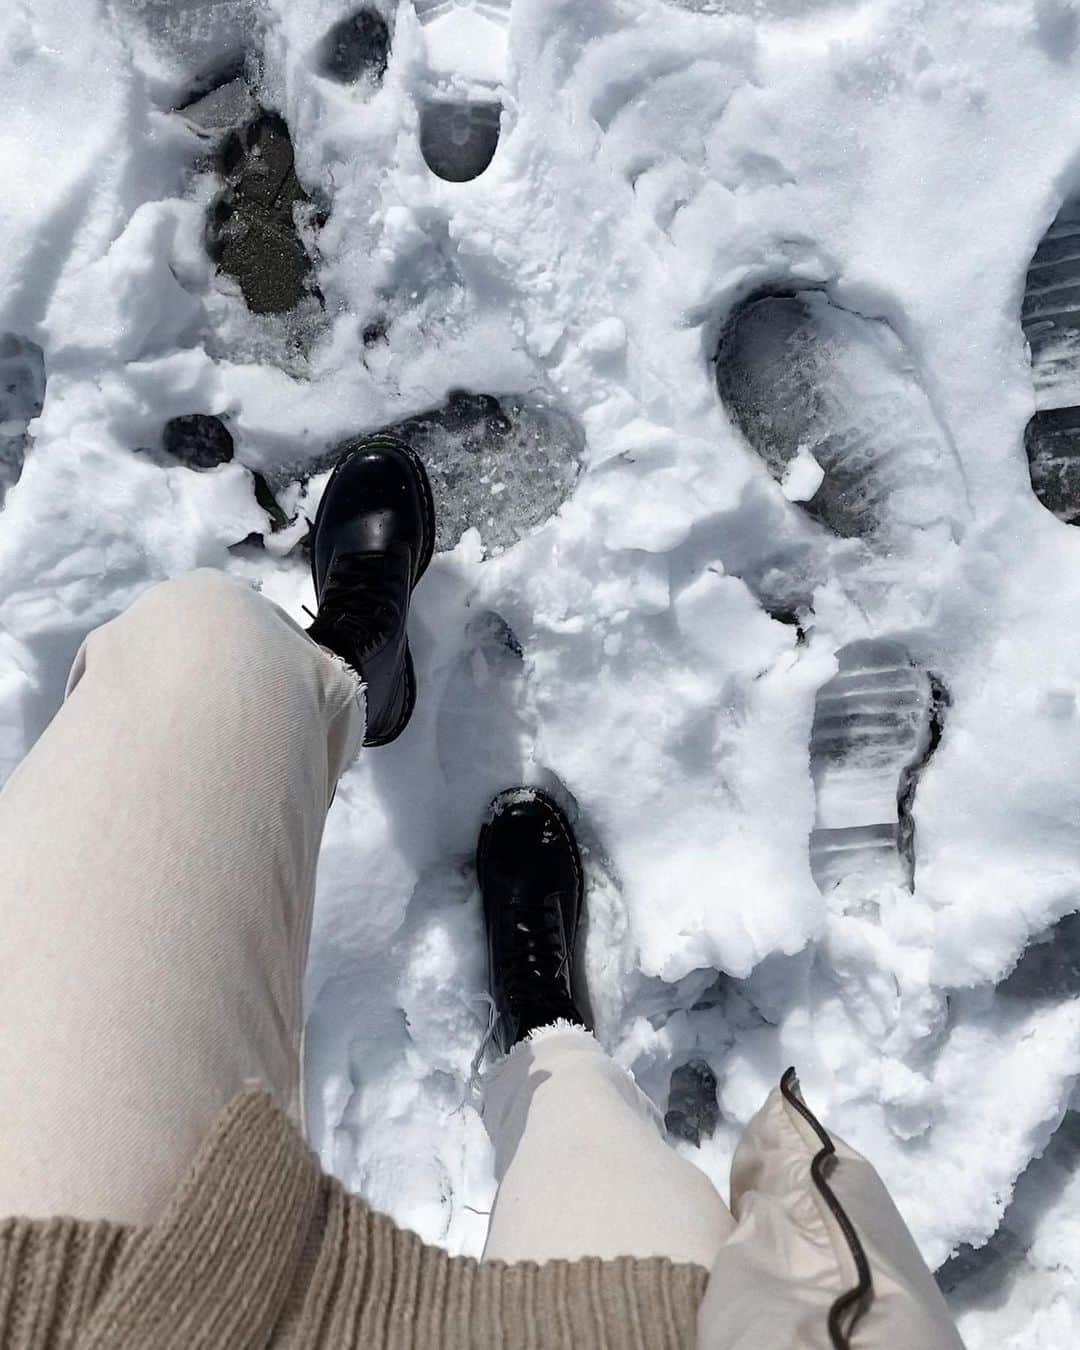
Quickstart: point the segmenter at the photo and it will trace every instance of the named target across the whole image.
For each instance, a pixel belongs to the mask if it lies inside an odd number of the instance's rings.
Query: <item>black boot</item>
[[[404,442],[379,435],[361,443],[338,463],[325,489],[311,533],[311,560],[318,610],[309,633],[314,640],[338,654],[364,677],[367,688],[367,746],[391,743],[404,730],[412,714],[416,696],[416,682],[406,628],[411,593],[430,562],[434,546],[435,522],[431,489],[421,461]]]
[[[534,1030],[561,1019],[582,1026],[588,1025],[575,1004],[571,981],[574,947],[583,898],[583,875],[578,849],[568,820],[554,801],[540,790],[523,788],[505,792],[495,799],[477,846],[477,873],[482,894],[488,939],[490,985],[496,1013],[494,1037],[504,1053]]]

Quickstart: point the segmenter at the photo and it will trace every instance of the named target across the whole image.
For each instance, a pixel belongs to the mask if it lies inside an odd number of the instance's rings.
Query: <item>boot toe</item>
[[[428,565],[433,551],[435,527],[430,485],[420,460],[406,444],[389,438],[373,438],[358,445],[338,463],[325,490],[312,531],[312,570],[317,593],[334,556],[351,553],[386,552],[395,547],[407,546],[413,561],[412,582],[414,586]]]
[[[579,854],[569,822],[554,800],[538,790],[517,789],[500,795],[492,804],[490,819],[484,827],[478,851],[477,865],[482,885],[491,882],[522,897],[540,899],[557,891],[568,900],[575,921],[583,890],[582,871]]]

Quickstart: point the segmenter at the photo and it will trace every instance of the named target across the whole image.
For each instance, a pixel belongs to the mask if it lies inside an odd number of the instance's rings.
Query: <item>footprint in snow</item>
[[[389,28],[383,15],[371,6],[365,6],[348,14],[333,24],[317,46],[315,64],[319,75],[341,84],[356,84],[364,80],[375,85],[380,83],[388,65],[391,42]]]
[[[1080,524],[1080,195],[1067,200],[1040,242],[1027,273],[1021,319],[1030,350],[1037,409],[1025,430],[1025,445],[1033,490],[1042,504],[1056,516],[1068,524]]]
[[[436,739],[438,760],[448,788],[466,823],[479,822],[492,799],[502,791],[523,781],[531,763],[535,728],[528,715],[525,700],[525,678],[522,646],[504,618],[492,611],[486,611],[473,618],[466,627],[464,646],[447,682],[437,714]]]
[[[839,672],[818,691],[810,743],[810,759],[816,799],[815,824],[810,837],[810,865],[816,883],[824,894],[847,879],[858,877],[861,894],[871,894],[888,884],[913,888],[915,863],[913,801],[919,777],[939,741],[947,695],[937,679],[914,663],[901,643],[887,640],[854,641],[838,653]]]
[[[715,358],[716,383],[729,416],[789,499],[801,503],[809,515],[839,537],[863,539],[887,551],[913,532],[945,527],[948,537],[959,536],[966,513],[966,491],[959,464],[947,434],[934,411],[904,345],[888,323],[839,307],[821,290],[759,292],[735,308],[721,335]]]
[[[416,11],[425,34],[428,70],[420,110],[420,147],[426,163],[435,175],[454,183],[473,180],[486,170],[494,156],[499,139],[506,74],[511,0],[414,0]]]
[[[577,422],[553,404],[518,395],[494,395],[457,390],[441,405],[379,429],[378,434],[395,435],[407,441],[425,463],[435,497],[438,523],[436,547],[439,551],[455,548],[466,529],[476,528],[489,552],[507,548],[553,515],[572,492],[583,462],[585,437]],[[265,470],[272,487],[280,488],[299,475],[314,476],[333,466],[352,446],[373,433],[368,430],[304,465],[279,465]]]

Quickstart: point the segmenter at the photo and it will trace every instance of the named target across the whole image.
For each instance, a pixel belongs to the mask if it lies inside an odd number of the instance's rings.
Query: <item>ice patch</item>
[[[535,526],[552,517],[573,489],[584,453],[584,437],[572,419],[552,404],[514,395],[493,395],[454,391],[445,404],[379,430],[403,438],[424,460],[436,502],[438,550],[454,548],[469,529],[477,530],[487,550],[499,551],[513,544]],[[321,475],[363,438],[342,443],[305,466],[307,474]],[[296,471],[296,466],[280,466],[268,474],[272,482],[280,484]],[[314,504],[308,495],[300,509],[314,519]]]

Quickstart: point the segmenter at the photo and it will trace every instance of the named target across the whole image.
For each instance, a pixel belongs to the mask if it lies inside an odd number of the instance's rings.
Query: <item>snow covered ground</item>
[[[690,1154],[723,1188],[737,1133],[790,1062],[825,1121],[875,1160],[948,1292],[972,1350],[1058,1348],[1080,1337],[1077,1110],[1080,1020],[1080,537],[1032,495],[1022,436],[1036,402],[1019,315],[1028,263],[1063,199],[1080,185],[1080,3],[1068,0],[526,0],[469,8],[376,0],[392,35],[386,72],[350,84],[326,77],[323,36],[349,9],[339,0],[9,0],[0,11],[0,324],[7,399],[0,422],[0,491],[26,463],[0,514],[0,780],[17,764],[58,705],[68,664],[83,636],[155,580],[206,564],[245,576],[297,615],[312,598],[294,527],[259,547],[229,548],[268,526],[247,469],[263,471],[288,510],[310,509],[334,444],[441,404],[455,388],[506,396],[552,411],[536,436],[510,434],[505,456],[441,466],[436,476],[449,536],[416,598],[412,631],[422,695],[412,728],[394,747],[362,757],[340,786],[326,832],[309,981],[308,1104],[311,1141],[346,1184],[451,1251],[478,1253],[493,1189],[489,1149],[469,1091],[470,1066],[486,1022],[480,916],[469,856],[486,798],[517,779],[552,785],[576,804],[591,886],[584,965],[600,1037],[665,1109],[673,1068],[705,1060],[717,1078],[719,1124]],[[733,306],[752,291],[824,287],[839,329],[878,334],[843,373],[893,447],[914,424],[930,459],[913,458],[877,506],[893,522],[875,538],[835,536],[803,511],[826,460],[803,449],[777,484],[722,405],[711,362]],[[321,293],[287,316],[255,316],[205,254],[204,217],[218,186],[197,133],[173,110],[206,75],[247,54],[260,101],[288,122],[301,184],[327,222],[304,225]],[[910,733],[920,757],[903,867],[867,867],[819,891],[821,845],[854,795],[827,777],[827,713],[843,649],[914,662],[905,689],[936,727]],[[479,178],[449,183],[426,168],[419,134],[433,102],[503,103],[499,148]],[[159,454],[163,422],[191,412],[221,414],[235,438],[238,461],[198,474]]]

